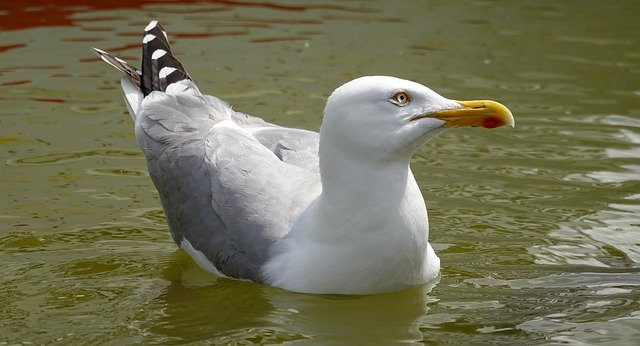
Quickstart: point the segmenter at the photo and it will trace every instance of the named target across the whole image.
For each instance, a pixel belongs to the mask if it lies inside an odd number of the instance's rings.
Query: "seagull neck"
[[[319,157],[320,171],[322,183],[322,198],[323,202],[334,205],[331,209],[345,207],[350,210],[354,206],[375,204],[385,201],[395,203],[399,203],[404,196],[410,179],[413,179],[409,166],[410,157],[402,157],[392,161],[376,160],[358,155],[350,155],[341,150],[330,143],[323,143],[320,148]]]

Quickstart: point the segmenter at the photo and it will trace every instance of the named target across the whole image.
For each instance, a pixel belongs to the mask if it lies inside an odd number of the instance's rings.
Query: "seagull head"
[[[510,111],[500,103],[488,100],[458,101],[445,98],[427,87],[418,83],[393,77],[379,76],[366,76],[350,81],[336,89],[327,100],[320,134],[322,147],[324,142],[331,142],[332,146],[341,150],[347,154],[382,161],[396,160],[400,158],[410,158],[414,151],[445,129],[464,126],[492,128],[508,125],[514,127],[514,119]]]

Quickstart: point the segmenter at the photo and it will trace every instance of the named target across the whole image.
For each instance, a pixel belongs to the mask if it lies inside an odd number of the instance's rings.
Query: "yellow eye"
[[[411,98],[409,94],[403,91],[400,91],[395,94],[390,98],[390,102],[391,102],[399,106],[404,106],[410,103],[411,102]]]

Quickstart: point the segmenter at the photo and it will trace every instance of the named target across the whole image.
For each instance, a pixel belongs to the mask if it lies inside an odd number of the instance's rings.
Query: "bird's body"
[[[181,65],[172,55],[164,31],[154,20],[146,27],[143,43],[143,70],[139,71],[103,51],[95,50],[107,62],[126,73],[122,85],[128,109],[135,122],[136,138],[147,159],[149,173],[159,193],[173,239],[205,269],[221,275],[263,283],[298,292],[360,294],[397,290],[433,279],[439,274],[440,262],[428,241],[428,219],[424,200],[409,166],[412,152],[447,127],[513,124],[513,118],[505,107],[490,101],[471,101],[468,105],[444,98],[420,84],[392,77],[374,76],[356,79],[337,89],[328,99],[320,133],[277,126],[235,111],[222,100],[201,93]],[[478,118],[469,123],[471,115]]]

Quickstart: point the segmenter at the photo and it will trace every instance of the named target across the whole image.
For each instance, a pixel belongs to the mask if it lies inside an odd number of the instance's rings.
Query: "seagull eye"
[[[411,99],[410,95],[404,91],[400,91],[393,95],[389,100],[393,103],[399,106],[404,106],[410,103]]]

